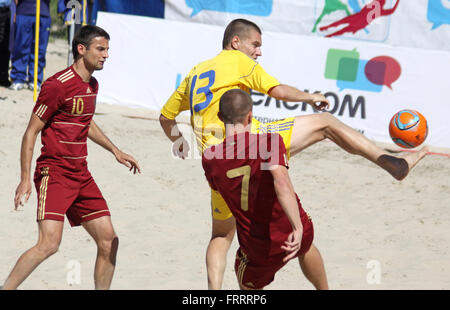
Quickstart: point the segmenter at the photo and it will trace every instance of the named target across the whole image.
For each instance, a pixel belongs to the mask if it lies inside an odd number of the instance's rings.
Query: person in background
[[[85,0],[58,0],[58,4],[57,9],[58,15],[62,17],[65,24],[67,28],[67,39],[69,44],[71,44],[70,39],[70,27],[75,21],[75,26],[74,33],[77,33],[80,28],[88,23],[88,6],[91,1]]]
[[[15,30],[14,45],[11,57],[12,67],[10,74],[12,82],[10,89],[15,90],[20,90],[26,87],[33,91],[34,86],[34,62],[36,14],[36,0],[15,0],[16,4]],[[40,87],[43,81],[43,76],[46,60],[46,53],[50,32],[51,21],[49,5],[51,0],[40,0],[40,7],[39,47],[38,64],[37,91]]]
[[[9,65],[10,57],[9,46],[10,24],[11,14],[10,10],[11,0],[0,0],[0,86],[8,87],[10,84],[8,70],[9,72]]]

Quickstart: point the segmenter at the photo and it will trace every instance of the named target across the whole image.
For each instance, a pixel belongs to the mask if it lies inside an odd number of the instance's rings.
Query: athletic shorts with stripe
[[[66,215],[71,226],[79,226],[83,222],[89,221],[104,216],[111,216],[105,200],[90,173],[87,169],[76,173],[70,172],[58,167],[50,166],[40,166],[35,169],[34,181],[38,198],[37,221],[52,219],[50,220],[64,221],[64,215]]]
[[[285,256],[285,253],[281,253],[271,257],[268,259],[260,259],[266,255],[266,253],[254,254],[254,257],[250,257],[239,247],[236,253],[235,264],[235,273],[240,284],[246,287],[254,289],[262,289],[273,281],[277,271],[288,263],[282,261]],[[295,257],[302,257],[310,248],[314,238],[314,231],[313,224],[310,217],[300,206],[300,214],[303,227],[303,232],[301,246]]]
[[[262,123],[254,118],[252,120],[251,133],[278,133],[282,138],[285,145],[288,158],[290,157],[290,146],[292,131],[295,117],[291,117],[278,121],[267,123]],[[223,198],[220,193],[211,189],[211,208],[213,218],[219,220],[225,220],[231,217],[232,214]]]

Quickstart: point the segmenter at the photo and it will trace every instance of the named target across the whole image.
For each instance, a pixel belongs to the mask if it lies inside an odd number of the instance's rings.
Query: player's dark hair
[[[90,44],[91,44],[92,39],[96,37],[103,37],[108,40],[110,40],[110,37],[108,33],[103,29],[97,26],[90,25],[86,25],[81,28],[77,32],[73,39],[72,44],[72,50],[73,58],[75,61],[78,57],[79,55],[77,48],[79,44],[80,44],[84,45],[88,50]]]
[[[248,20],[244,19],[236,19],[231,22],[228,25],[225,30],[222,45],[223,49],[225,49],[231,42],[234,36],[237,36],[242,39],[247,35],[250,29],[254,29],[255,30],[260,34],[262,34],[261,29],[254,23]]]
[[[219,104],[219,112],[224,123],[227,124],[235,124],[242,123],[244,119],[252,108],[253,103],[250,95],[246,92],[240,89],[231,89],[224,93],[221,98]]]

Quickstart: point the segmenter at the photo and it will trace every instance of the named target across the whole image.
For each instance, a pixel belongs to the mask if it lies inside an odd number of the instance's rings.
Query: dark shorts
[[[35,169],[34,181],[37,193],[38,202],[37,215],[37,221],[49,219],[60,221],[64,221],[64,215],[66,215],[71,226],[79,226],[83,222],[89,221],[104,216],[111,216],[108,207],[97,185],[88,170],[77,173],[70,173],[59,167],[47,166],[40,166]]]
[[[267,259],[262,260],[257,256],[253,258],[249,258],[240,247],[237,251],[235,262],[235,270],[237,278],[240,284],[251,289],[262,289],[273,281],[277,271],[281,269],[288,262],[282,262],[285,255],[284,253],[278,255],[272,256]],[[312,244],[314,236],[314,231],[312,222],[309,216],[301,209],[301,215],[303,227],[303,231],[301,247],[296,256],[294,257],[301,257],[309,250]]]

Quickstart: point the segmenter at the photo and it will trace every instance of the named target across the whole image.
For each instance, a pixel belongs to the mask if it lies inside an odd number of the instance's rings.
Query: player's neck
[[[251,126],[251,124],[245,124],[247,125],[241,124],[234,124],[236,125],[230,124],[226,124],[226,137],[228,137],[243,133],[248,132],[250,132]]]
[[[92,74],[94,70],[89,70],[86,66],[82,58],[81,58],[74,62],[73,67],[73,68],[76,72],[82,79],[83,81],[87,83],[90,81]]]

